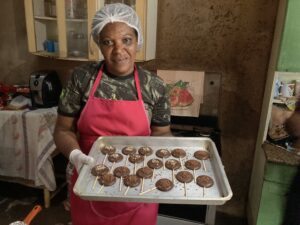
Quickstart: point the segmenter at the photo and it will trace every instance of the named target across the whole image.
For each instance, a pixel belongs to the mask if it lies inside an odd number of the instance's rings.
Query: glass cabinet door
[[[65,9],[66,25],[67,47],[67,57],[70,58],[75,57],[84,58],[88,58],[88,27],[87,12],[88,14],[87,7],[87,0],[65,0]]]
[[[33,0],[33,15],[35,35],[35,46],[38,53],[50,55],[58,55],[58,31],[57,27],[56,4],[56,0]]]

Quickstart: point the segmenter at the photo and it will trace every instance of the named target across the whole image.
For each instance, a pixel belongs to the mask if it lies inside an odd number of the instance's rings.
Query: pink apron
[[[138,101],[113,100],[97,98],[94,94],[101,80],[103,69],[103,64],[90,92],[89,97],[78,121],[77,125],[80,136],[79,143],[82,151],[87,154],[92,146],[94,141],[100,136],[150,136],[150,128],[149,123],[142,99],[140,84],[136,67],[134,70],[134,76],[138,97]],[[71,179],[70,192],[71,210],[72,224],[75,225],[143,225],[155,225],[157,217],[158,204],[122,202],[87,201],[81,199],[73,193],[73,187],[78,176],[75,170]]]

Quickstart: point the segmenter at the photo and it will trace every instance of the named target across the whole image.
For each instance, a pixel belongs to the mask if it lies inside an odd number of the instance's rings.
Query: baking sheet
[[[210,154],[210,158],[206,160],[200,161],[202,165],[200,169],[195,171],[196,177],[200,175],[209,175],[214,181],[214,186],[204,189],[193,182],[186,184],[186,192],[183,184],[175,180],[173,189],[167,192],[156,190],[140,195],[141,189],[141,185],[130,189],[126,192],[127,187],[123,185],[121,192],[119,188],[120,179],[118,178],[114,185],[107,187],[102,187],[97,181],[95,185],[95,177],[91,173],[91,168],[85,165],[81,170],[78,178],[73,190],[75,194],[86,200],[103,201],[109,201],[148,202],[164,203],[177,204],[192,204],[215,205],[220,205],[231,199],[232,192],[221,161],[214,143],[210,138],[200,137],[139,137],[117,136],[107,136],[98,138],[93,145],[89,154],[94,158],[97,164],[101,164],[105,157],[100,150],[100,146],[107,145],[112,145],[117,148],[116,152],[121,153],[122,148],[128,146],[133,146],[137,148],[144,146],[150,146],[153,150],[153,154],[145,158],[146,162],[153,158],[158,158],[155,154],[156,150],[163,148],[170,150],[177,148],[181,148],[185,150],[187,154],[184,160],[184,162],[190,159],[195,159],[193,155],[196,150],[207,150]],[[161,178],[167,178],[172,180],[172,171],[162,168],[155,171],[154,179],[144,179],[144,191],[148,190],[154,187],[157,180]],[[124,166],[126,161],[126,156],[124,155],[123,161],[114,164],[106,160],[105,164],[106,166],[115,168],[119,166]],[[134,170],[134,164],[128,162],[126,166],[129,168],[132,174]],[[144,166],[144,162],[136,165],[136,170]],[[176,173],[183,170],[193,172],[184,167],[174,172]],[[177,159],[172,156],[166,159]],[[206,166],[204,171],[203,161]]]

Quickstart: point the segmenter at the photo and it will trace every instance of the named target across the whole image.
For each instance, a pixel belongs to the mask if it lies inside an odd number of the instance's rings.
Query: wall
[[[215,0],[159,0],[158,27],[157,60],[146,63],[144,67],[164,69],[199,70],[218,72],[222,74],[221,100],[220,111],[220,127],[222,135],[222,159],[234,193],[232,200],[222,206],[218,206],[218,210],[239,216],[245,215],[245,205],[246,201],[260,114],[263,94],[277,8],[278,0],[254,0],[250,1],[236,0],[219,1]],[[1,50],[0,55],[0,81],[11,83],[27,83],[30,72],[37,69],[46,68],[55,68],[62,76],[62,80],[66,78],[73,66],[78,65],[78,62],[60,61],[36,57],[27,53],[26,48],[27,47],[23,5],[21,0],[6,0],[0,2],[0,23],[3,30],[0,35]]]

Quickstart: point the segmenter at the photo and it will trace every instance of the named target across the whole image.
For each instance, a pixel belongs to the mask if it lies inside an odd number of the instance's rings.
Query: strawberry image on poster
[[[189,82],[185,82],[181,80],[178,81],[178,82],[171,84],[167,84],[167,89],[168,87],[169,92],[171,107],[177,107],[175,106],[183,107],[191,105],[193,103],[194,99],[192,95],[188,89],[188,86]]]

